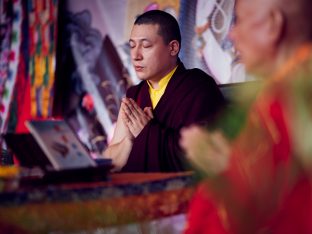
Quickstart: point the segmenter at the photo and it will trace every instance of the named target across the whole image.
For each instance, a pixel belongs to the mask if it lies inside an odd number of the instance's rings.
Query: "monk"
[[[224,103],[224,99],[214,79],[199,69],[186,69],[178,56],[181,46],[181,37],[178,23],[172,15],[160,10],[153,10],[140,15],[134,22],[129,42],[132,62],[137,75],[142,82],[128,90],[126,96],[122,101],[114,134],[111,142],[105,151],[104,156],[112,159],[116,171],[149,172],[162,171],[160,172],[182,171],[188,168],[185,162],[179,143],[180,132],[181,128],[194,123],[211,123]]]
[[[229,139],[224,131],[208,131],[198,126],[182,129],[180,144],[195,167],[207,174],[207,180],[201,184],[191,204],[186,233],[312,233],[311,219],[312,215],[311,162],[312,151],[311,146],[312,106],[311,102],[312,84],[311,78],[312,74],[312,2],[308,0],[237,0],[235,9],[236,15],[236,22],[230,35],[248,72],[263,78],[263,86],[247,114],[247,119],[238,136],[233,140]]]

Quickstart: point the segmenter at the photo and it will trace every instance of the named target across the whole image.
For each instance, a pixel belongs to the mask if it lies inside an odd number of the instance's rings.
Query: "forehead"
[[[141,39],[155,39],[159,37],[160,37],[159,33],[159,25],[157,24],[141,24],[139,25],[137,24],[133,26],[130,37],[130,40]]]
[[[236,13],[240,14],[241,15],[247,15],[251,14],[254,15],[260,12],[265,11],[267,10],[271,2],[276,1],[274,0],[236,0],[235,9]]]
[[[248,11],[252,10],[252,4],[250,4],[248,0],[237,0],[236,2],[235,9],[236,13],[248,13]]]

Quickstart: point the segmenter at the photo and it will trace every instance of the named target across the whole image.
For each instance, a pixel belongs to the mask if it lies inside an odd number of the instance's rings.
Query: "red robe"
[[[310,169],[305,171],[305,167],[309,167],[300,157],[303,147],[297,138],[296,127],[304,119],[307,125],[312,125],[312,116],[303,118],[297,113],[301,110],[311,113],[311,102],[310,98],[312,87],[311,79],[312,69],[312,60],[307,57],[312,53],[299,50],[298,55],[294,56],[294,60],[285,65],[285,69],[275,75],[260,93],[249,112],[246,124],[237,138],[232,144],[232,148],[229,167],[224,173],[202,185],[205,189],[199,188],[190,206],[188,224],[186,230],[187,234],[204,233],[213,228],[213,233],[312,233],[312,193]],[[226,215],[219,215],[222,209]]]
[[[134,144],[127,163],[122,171],[148,172],[155,171],[181,171],[187,168],[185,164],[184,159],[179,143],[180,132],[181,128],[194,123],[210,122],[215,116],[217,112],[224,104],[224,99],[214,79],[199,69],[186,70],[181,62],[170,80],[164,93],[154,110],[154,117],[134,140]],[[145,80],[136,86],[130,88],[127,92],[127,97],[132,98],[138,103],[141,108],[152,106],[149,94],[149,87]]]

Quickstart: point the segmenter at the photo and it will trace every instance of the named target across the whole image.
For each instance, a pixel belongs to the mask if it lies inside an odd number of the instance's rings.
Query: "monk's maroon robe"
[[[199,69],[193,69],[187,70],[181,62],[168,84],[164,94],[153,111],[154,117],[134,140],[134,144],[127,163],[122,171],[148,172],[163,171],[181,171],[186,169],[181,148],[179,146],[180,129],[191,124],[205,121],[209,123],[214,117],[216,113],[224,105],[224,99],[214,79]],[[149,93],[149,87],[146,81],[142,81],[141,83],[128,89],[127,93],[127,97],[132,98],[138,103],[141,108],[152,106]]]

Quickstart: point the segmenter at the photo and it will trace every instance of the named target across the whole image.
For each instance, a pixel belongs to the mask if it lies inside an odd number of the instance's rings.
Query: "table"
[[[44,233],[55,232],[64,233],[68,232],[73,233],[82,231],[87,231],[116,226],[121,226],[133,223],[142,223],[166,217],[185,213],[187,209],[189,201],[193,192],[193,179],[191,171],[182,173],[127,173],[111,174],[106,181],[37,186],[28,186],[6,191],[0,192],[0,230],[7,230],[7,232],[30,233]]]

